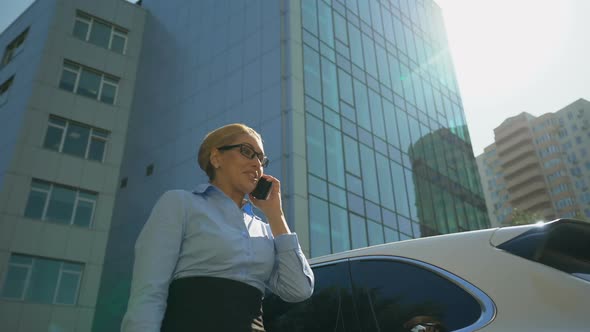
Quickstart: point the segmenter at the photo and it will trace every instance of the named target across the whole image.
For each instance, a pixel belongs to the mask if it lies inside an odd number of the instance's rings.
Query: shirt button
[[[242,235],[244,238],[248,238],[248,234],[245,230],[244,232],[243,230]]]

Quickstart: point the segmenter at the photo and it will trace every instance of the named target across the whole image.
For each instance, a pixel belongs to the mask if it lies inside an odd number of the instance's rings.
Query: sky
[[[499,126],[505,119],[525,111],[536,116],[557,111],[580,98],[590,100],[590,0],[434,0],[442,9],[449,42],[449,51],[452,56],[475,156],[482,153],[484,148],[494,142],[493,129]],[[31,4],[33,0],[0,0],[0,31],[2,31]]]

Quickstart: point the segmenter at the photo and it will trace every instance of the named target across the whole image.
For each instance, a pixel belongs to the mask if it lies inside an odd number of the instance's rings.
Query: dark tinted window
[[[419,317],[432,317],[432,321],[440,322],[449,331],[459,329],[473,324],[481,316],[481,308],[476,299],[454,283],[434,272],[415,265],[403,262],[388,260],[365,260],[351,262],[351,273],[356,304],[358,312],[360,325],[363,332],[379,331],[410,331],[406,323]]]
[[[564,220],[560,220],[531,230],[517,237],[498,246],[498,248],[522,257],[551,267],[590,281],[590,224],[582,222]]]
[[[266,296],[263,307],[265,328],[267,332],[300,332],[321,332],[330,331],[341,332],[358,331],[352,304],[352,295],[347,262],[342,262],[336,264],[328,265],[314,268],[315,282],[314,293],[310,299],[299,303],[288,303],[283,301],[277,296],[273,294]]]

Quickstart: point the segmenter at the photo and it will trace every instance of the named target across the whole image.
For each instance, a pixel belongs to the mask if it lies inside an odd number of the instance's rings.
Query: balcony
[[[499,158],[501,164],[508,164],[514,160],[516,160],[524,155],[533,154],[537,154],[534,146],[530,139],[520,141],[518,144],[513,145],[508,149],[504,150],[503,153],[498,155],[498,160]]]
[[[498,127],[494,131],[495,136],[495,140],[497,144],[501,144],[510,140],[514,136],[518,135],[523,132],[528,132],[530,131],[528,122],[525,114],[524,113],[509,119],[505,121]]]
[[[516,204],[523,200],[530,195],[534,195],[540,192],[547,196],[547,191],[545,183],[542,177],[538,177],[533,179],[529,182],[523,184],[519,186],[514,186],[509,190],[510,194],[510,200]]]
[[[539,177],[543,178],[544,176],[540,168],[534,167],[530,167],[532,168],[524,169],[509,176],[504,176],[506,186],[509,190],[523,184],[527,182],[536,181]]]
[[[536,169],[540,169],[541,167],[538,161],[537,156],[533,153],[528,153],[521,156],[502,165],[502,172],[507,178],[525,169],[529,169],[533,168]]]

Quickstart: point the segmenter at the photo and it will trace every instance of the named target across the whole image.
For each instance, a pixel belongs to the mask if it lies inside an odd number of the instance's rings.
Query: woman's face
[[[215,176],[213,183],[229,195],[236,194],[244,195],[253,191],[256,186],[258,179],[263,175],[263,168],[260,160],[264,156],[264,152],[262,144],[259,140],[248,134],[243,134],[238,137],[232,142],[222,147],[217,147],[212,151],[211,158],[211,162],[216,169]],[[248,155],[252,156],[252,152],[258,153],[252,159],[248,158]]]

